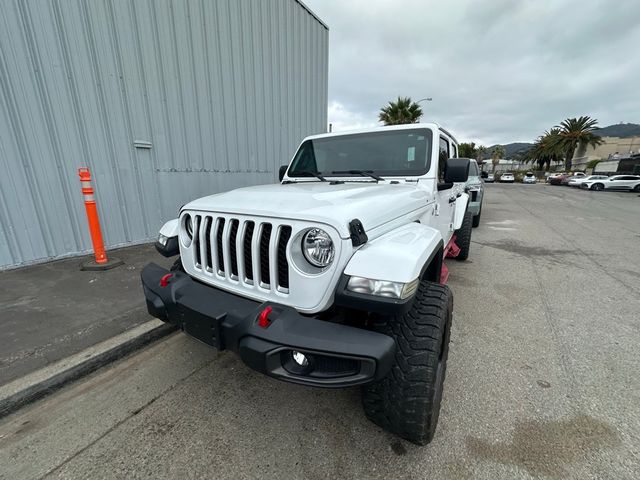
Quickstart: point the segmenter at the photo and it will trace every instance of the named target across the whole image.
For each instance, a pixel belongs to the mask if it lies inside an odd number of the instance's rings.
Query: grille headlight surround
[[[192,242],[193,238],[193,229],[194,221],[193,217],[189,213],[185,213],[181,218],[180,222],[179,237],[182,244],[185,248],[189,248]]]
[[[187,214],[186,216],[185,214],[185,229],[189,238],[193,238],[193,220],[191,216],[192,215]]]
[[[301,248],[305,259],[312,265],[319,268],[324,268],[328,266],[333,262],[335,255],[335,246],[329,234],[320,228],[311,228],[303,235]]]
[[[417,290],[419,283],[419,277],[408,283],[371,279],[355,276],[351,276],[347,284],[347,290],[355,293],[392,298],[404,300],[414,295]]]

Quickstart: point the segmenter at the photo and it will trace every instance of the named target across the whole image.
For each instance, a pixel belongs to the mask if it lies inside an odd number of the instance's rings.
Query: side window
[[[444,182],[444,169],[447,158],[451,158],[450,155],[449,143],[447,139],[441,136],[439,142],[439,147],[440,151],[439,156],[439,160],[438,177],[440,182]]]
[[[452,143],[451,148],[452,153],[451,157],[454,158],[458,158],[458,149],[457,145],[453,144]]]
[[[474,162],[470,162],[469,172],[469,176],[479,176],[478,168],[476,163]]]

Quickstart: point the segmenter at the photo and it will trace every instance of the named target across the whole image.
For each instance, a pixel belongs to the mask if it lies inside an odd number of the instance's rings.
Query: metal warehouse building
[[[294,0],[64,0],[6,0],[0,12],[0,269],[88,251],[91,246],[76,168],[87,165],[92,171],[106,247],[110,247],[151,240],[163,222],[175,217],[180,206],[193,198],[242,186],[276,181],[278,166],[287,162],[303,136],[326,131],[327,112],[328,28],[303,4]]]

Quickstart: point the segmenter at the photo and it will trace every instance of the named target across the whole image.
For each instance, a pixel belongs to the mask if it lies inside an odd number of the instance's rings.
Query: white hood
[[[367,231],[417,209],[427,205],[427,193],[413,184],[388,184],[368,182],[355,182],[331,185],[327,182],[312,181],[287,184],[277,184],[248,187],[201,198],[188,203],[184,208],[191,210],[261,216],[272,218],[293,219],[324,223],[335,227],[343,238],[349,238],[349,222],[354,219],[359,219]]]

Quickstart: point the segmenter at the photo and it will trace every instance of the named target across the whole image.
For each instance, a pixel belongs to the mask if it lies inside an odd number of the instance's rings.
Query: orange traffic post
[[[95,197],[91,181],[91,174],[88,168],[84,167],[78,169],[78,174],[80,178],[84,201],[94,253],[95,261],[84,262],[81,266],[81,270],[106,270],[120,265],[124,262],[116,259],[108,259],[105,251]]]

